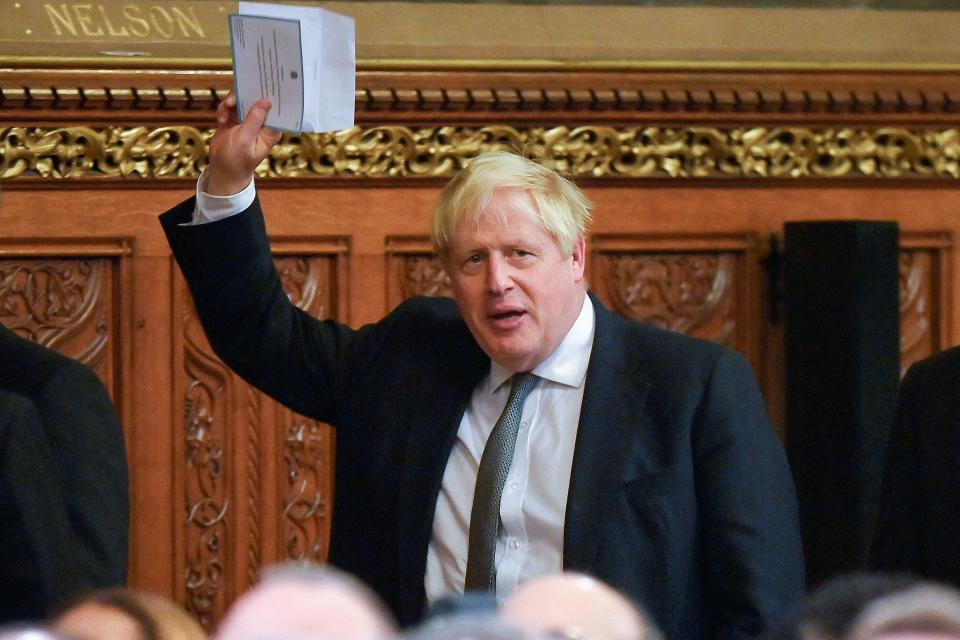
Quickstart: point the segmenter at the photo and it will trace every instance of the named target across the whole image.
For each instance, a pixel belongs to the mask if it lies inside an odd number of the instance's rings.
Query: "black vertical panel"
[[[894,415],[899,375],[898,229],[895,222],[827,221],[786,223],[784,276],[787,406],[787,448],[798,491],[808,582],[810,589],[837,573],[864,568],[879,495],[886,441]]]

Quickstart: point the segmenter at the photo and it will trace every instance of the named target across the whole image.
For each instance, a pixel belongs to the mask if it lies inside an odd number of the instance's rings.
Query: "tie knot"
[[[516,374],[512,377],[510,395],[508,399],[508,404],[523,401],[533,388],[537,382],[538,376],[530,372]]]

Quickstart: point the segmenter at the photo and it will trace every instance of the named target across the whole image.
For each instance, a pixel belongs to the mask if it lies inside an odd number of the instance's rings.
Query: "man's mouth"
[[[496,331],[512,331],[521,327],[527,314],[524,310],[513,309],[495,312],[488,315],[488,320],[491,327]]]
[[[488,317],[496,321],[508,320],[518,318],[526,313],[521,310],[509,310],[511,311],[506,311],[492,314]]]

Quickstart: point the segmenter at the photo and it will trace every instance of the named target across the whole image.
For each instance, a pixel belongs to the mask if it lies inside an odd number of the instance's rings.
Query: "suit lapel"
[[[435,510],[445,468],[463,415],[474,389],[489,371],[489,360],[478,347],[464,326],[461,337],[453,348],[438,348],[438,357],[433,361],[436,366],[423,374],[422,388],[435,390],[419,403],[416,411],[412,414],[401,479],[397,542],[399,563],[400,608],[402,623],[413,622],[421,617],[425,603],[424,572]]]
[[[627,337],[630,323],[606,310],[596,298],[592,298],[596,315],[595,337],[587,374],[575,449],[565,517],[564,569],[588,571],[596,555],[603,523],[602,514],[608,512],[608,503],[617,496],[615,489],[624,479],[624,467],[636,430],[643,427],[643,410],[651,381],[636,368],[643,357],[635,341]]]

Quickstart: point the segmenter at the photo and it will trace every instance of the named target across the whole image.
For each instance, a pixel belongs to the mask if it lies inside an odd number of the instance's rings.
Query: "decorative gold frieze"
[[[78,126],[61,128],[15,127],[0,129],[0,177],[9,178],[26,175],[37,175],[45,178],[126,177],[160,178],[197,176],[202,170],[207,156],[207,145],[212,132],[184,126],[155,128],[139,127],[111,127],[96,129]]]
[[[913,131],[899,128],[859,129],[659,127],[560,126],[548,128],[495,125],[422,127],[388,126],[351,129],[329,134],[286,135],[257,173],[265,177],[378,178],[442,178],[452,176],[469,158],[489,149],[517,150],[573,176],[597,178],[844,178],[867,177],[894,178],[960,178],[960,132],[956,129]],[[153,128],[141,127],[69,128],[17,127],[0,129],[0,177],[7,179],[28,176],[51,178],[116,177],[165,178],[196,177],[205,165],[212,130],[183,126]]]

